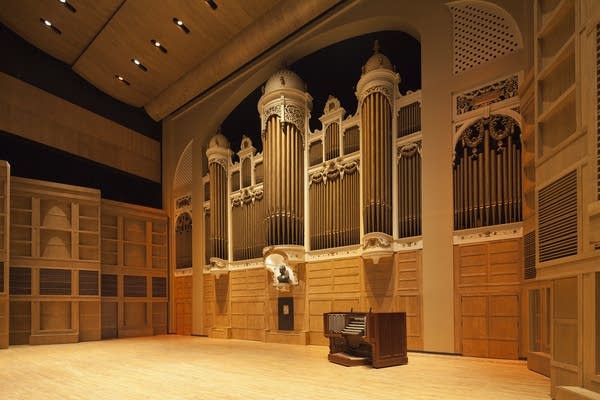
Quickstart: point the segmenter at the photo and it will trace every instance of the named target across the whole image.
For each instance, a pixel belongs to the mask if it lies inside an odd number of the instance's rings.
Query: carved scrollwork
[[[185,207],[190,207],[191,205],[191,195],[185,195],[187,196],[180,197],[180,198],[176,200],[176,209],[179,209]]]
[[[316,184],[321,183],[325,184],[329,181],[332,181],[336,179],[343,179],[345,175],[351,175],[358,171],[358,161],[352,161],[345,164],[337,163],[334,161],[326,163],[324,168],[316,172],[309,176],[309,186],[314,183]]]
[[[484,107],[494,103],[514,97],[518,95],[518,75],[514,75],[510,77],[457,96],[456,101],[456,114],[458,115]]]
[[[383,94],[387,99],[390,104],[392,104],[392,100],[393,98],[392,93],[389,86],[384,85],[377,85],[369,88],[363,92],[360,99],[362,104],[363,100],[371,94],[378,92]]]
[[[421,153],[421,142],[419,141],[417,142],[413,142],[405,145],[398,148],[397,153],[398,159],[403,158],[410,158],[416,155]]]
[[[381,237],[368,237],[370,238],[365,238],[365,241],[363,245],[363,249],[376,248],[390,248],[392,244],[393,243],[389,240],[385,238]]]
[[[257,188],[253,189],[251,188],[247,188],[240,191],[242,192],[236,195],[231,199],[232,203],[232,207],[240,207],[246,205],[262,200],[263,196],[263,192],[262,188]]]

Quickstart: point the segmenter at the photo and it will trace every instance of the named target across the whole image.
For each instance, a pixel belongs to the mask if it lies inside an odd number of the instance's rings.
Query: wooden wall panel
[[[422,250],[415,250],[415,251],[396,253],[394,257],[396,276],[396,286],[394,295],[395,301],[394,308],[389,311],[406,312],[407,334],[407,348],[410,350],[423,350],[423,319],[422,300],[423,296],[422,291]]]
[[[101,340],[101,301],[79,301],[79,331],[80,341]]]
[[[105,339],[118,338],[118,303],[115,301],[104,301],[104,299],[101,303],[101,338]]]
[[[187,275],[185,276],[174,277],[174,291],[175,313],[175,333],[181,335],[190,335],[192,328],[192,275]],[[206,289],[206,276],[205,278],[205,291]],[[205,325],[206,323],[206,317],[205,319]]]
[[[209,336],[211,336],[211,330],[215,325],[215,279],[214,275],[208,274],[204,274],[203,279],[203,292],[204,298],[203,297],[204,314],[204,332],[208,333]]]
[[[10,313],[9,336],[9,341],[11,345],[24,344],[29,344],[31,332],[31,301],[16,301],[10,300]]]
[[[361,307],[361,272],[364,262],[359,258],[311,263],[306,263],[306,288],[308,307],[308,339],[310,344],[327,344],[328,342],[323,335],[323,313],[335,311],[349,311],[353,309],[358,312]]]
[[[526,351],[522,348],[521,319],[521,275],[523,268],[521,239],[504,240],[455,246],[455,351],[468,356],[516,359]]]
[[[71,302],[63,301],[42,301],[40,303],[39,326],[42,331],[47,330],[68,330],[72,329],[71,306]]]
[[[552,345],[551,372],[552,380],[566,384],[572,384],[578,381],[581,373],[580,336],[578,324],[579,315],[578,286],[578,277],[574,276],[555,280],[554,279],[552,293]]]
[[[167,333],[167,302],[152,302],[152,326],[154,335],[161,335]]]
[[[0,93],[0,129],[20,136],[100,163],[157,182],[161,181],[161,163],[160,143],[139,133],[82,108],[9,75],[0,72],[0,84],[3,89]]]
[[[265,341],[266,317],[266,283],[268,278],[266,269],[252,269],[241,271],[233,271],[229,273],[230,285],[231,307],[231,337],[237,339],[257,340],[261,341]]]
[[[5,161],[0,160],[0,349],[9,347],[9,273],[10,263],[9,259],[10,251],[9,249],[10,237],[10,165]]]

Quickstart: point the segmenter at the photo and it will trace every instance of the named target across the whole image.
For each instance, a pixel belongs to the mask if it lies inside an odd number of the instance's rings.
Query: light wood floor
[[[173,335],[60,345],[28,346],[12,346],[0,352],[0,399],[207,399],[322,399],[326,400],[405,399],[521,399],[549,399],[549,379],[528,370],[524,362],[409,353],[409,365],[378,369],[362,366],[349,368],[327,362],[327,347],[283,345],[246,341],[213,339]]]

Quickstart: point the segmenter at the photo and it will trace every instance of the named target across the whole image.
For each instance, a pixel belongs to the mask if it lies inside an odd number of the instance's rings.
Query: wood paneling
[[[455,289],[456,293],[455,316],[455,333],[456,351],[468,356],[517,359],[523,351],[521,347],[521,320],[520,287],[522,267],[522,239],[515,239],[455,246]]]
[[[103,300],[101,304],[101,339],[109,339],[118,337],[118,303],[113,301],[105,301]]]
[[[64,100],[15,78],[0,72],[0,85],[3,89],[0,93],[0,129],[36,142],[65,151],[155,182],[160,182],[161,173],[160,166],[160,143],[139,133]],[[110,77],[114,80],[114,73],[110,72]]]
[[[101,301],[79,301],[79,340],[82,341],[101,340]]]
[[[266,319],[266,304],[265,299],[267,277],[265,269],[251,269],[242,271],[232,271],[229,275],[231,291],[231,332],[232,338],[237,339],[258,340],[262,341],[265,339]],[[222,280],[222,277],[216,281]]]
[[[40,331],[54,331],[69,330],[73,328],[71,314],[71,302],[65,301],[40,301],[39,325]]]
[[[190,335],[192,328],[192,276],[188,274],[188,276],[174,277],[174,291],[175,313],[175,333],[182,335]],[[208,279],[205,276],[205,281]],[[205,292],[204,291],[206,297],[206,290]]]
[[[309,340],[311,344],[327,344],[327,340],[323,335],[323,313],[328,312],[359,310],[361,306],[361,277],[362,259],[357,258],[342,260],[306,263],[306,291],[308,299],[308,324]]]
[[[22,344],[29,344],[31,332],[31,302],[27,301],[12,301],[11,299],[10,304],[9,335],[9,342],[11,345]]]

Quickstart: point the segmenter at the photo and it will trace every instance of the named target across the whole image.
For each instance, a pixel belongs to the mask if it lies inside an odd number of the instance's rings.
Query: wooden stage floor
[[[169,335],[71,344],[35,346],[12,346],[0,352],[0,399],[25,399],[203,399],[207,400],[226,399],[313,399],[338,400],[393,399],[503,399],[549,399],[549,379],[528,370],[524,362],[410,353],[408,365],[378,369],[364,366],[346,367],[327,362],[327,347],[284,345],[258,342]]]

